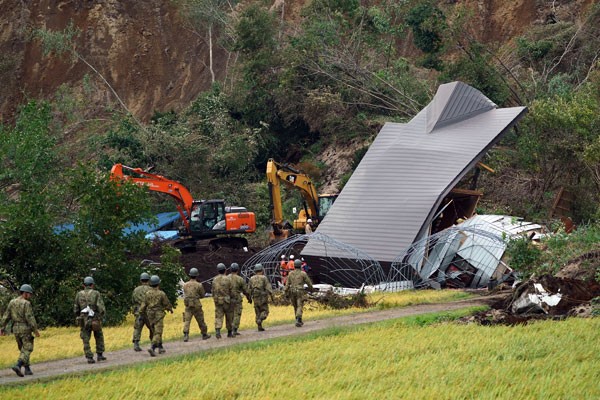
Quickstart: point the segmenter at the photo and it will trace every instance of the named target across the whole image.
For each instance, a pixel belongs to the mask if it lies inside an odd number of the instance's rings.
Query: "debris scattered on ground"
[[[462,322],[469,323],[475,322],[484,325],[508,325],[525,324],[533,320],[541,320],[546,319],[559,320],[569,317],[589,317],[594,316],[595,307],[600,306],[600,283],[594,280],[584,280],[556,277],[549,275],[544,275],[540,277],[534,277],[517,285],[514,290],[508,291],[503,299],[493,304],[491,309],[463,319]]]

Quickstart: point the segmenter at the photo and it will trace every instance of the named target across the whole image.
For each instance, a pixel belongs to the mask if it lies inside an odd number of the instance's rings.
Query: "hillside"
[[[109,0],[102,1],[60,2],[45,0],[37,2],[22,2],[15,0],[1,0],[0,5],[3,11],[0,19],[0,120],[11,120],[16,107],[27,97],[50,97],[63,84],[78,87],[90,70],[82,61],[71,63],[69,57],[43,56],[39,42],[30,40],[28,35],[33,29],[64,30],[71,20],[81,33],[76,42],[79,53],[104,76],[134,115],[145,122],[156,111],[182,110],[201,92],[210,88],[209,53],[205,35],[193,28],[180,14],[176,2],[155,0],[141,2]],[[477,22],[473,27],[478,40],[488,44],[503,45],[537,25],[560,21],[573,21],[595,1],[591,0],[540,2],[526,0],[504,1],[499,0],[485,1],[439,1],[449,9],[462,4],[471,9]],[[282,1],[276,0],[271,7],[292,26],[300,17],[300,8],[307,2],[303,0]],[[218,81],[225,77],[229,64],[235,62],[221,46],[215,46],[213,55],[215,76]],[[93,96],[99,114],[112,95],[106,87],[99,86]],[[418,53],[409,36],[397,43],[400,56],[413,56]]]

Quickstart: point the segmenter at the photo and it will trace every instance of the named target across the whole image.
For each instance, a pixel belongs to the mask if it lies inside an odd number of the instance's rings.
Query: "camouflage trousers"
[[[91,350],[90,341],[93,332],[93,334],[95,341],[96,349],[96,353],[103,353],[105,349],[104,338],[102,330],[96,331],[91,330],[93,329],[88,329],[84,327],[80,332],[80,337],[83,342],[83,347],[86,358],[93,358],[93,353]]]
[[[19,356],[18,361],[21,361],[24,365],[29,366],[30,364],[30,356],[33,351],[34,347],[34,338],[30,332],[26,333],[15,333],[15,338],[20,352]]]
[[[243,310],[242,300],[241,299],[238,301],[233,301],[231,302],[232,312],[232,325],[234,329],[238,329],[240,324],[242,312]]]
[[[269,314],[269,308],[268,301],[265,297],[264,301],[259,299],[255,298],[253,300],[254,309],[256,318],[256,322],[257,324],[261,324],[266,319]]]
[[[149,310],[147,313],[148,320],[150,325],[150,329],[153,334],[151,339],[152,345],[157,347],[162,345],[162,338],[164,326],[164,318],[165,314],[164,311],[153,311]]]
[[[183,333],[189,333],[190,325],[192,318],[195,318],[198,325],[202,334],[207,334],[207,326],[205,322],[203,310],[201,305],[198,301],[197,305],[186,306],[183,315]]]
[[[293,290],[289,292],[289,299],[294,308],[295,317],[298,318],[302,318],[303,310],[303,306],[305,299],[305,295],[303,291],[299,291]]]
[[[134,328],[132,341],[135,343],[141,341],[141,334],[145,325],[149,331],[149,337],[151,341],[153,336],[153,331],[151,326],[146,315],[142,316],[142,321],[139,320],[139,315],[137,312],[134,316]]]
[[[222,302],[219,304],[215,303],[215,329],[221,329],[223,325],[223,319],[225,316],[225,322],[227,330],[229,331],[233,329],[233,309],[229,303]]]

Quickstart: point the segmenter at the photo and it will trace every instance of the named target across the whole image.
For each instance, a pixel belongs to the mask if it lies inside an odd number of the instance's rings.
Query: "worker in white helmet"
[[[309,219],[307,219],[305,226],[305,234],[309,234],[313,233],[312,221],[309,217]]]

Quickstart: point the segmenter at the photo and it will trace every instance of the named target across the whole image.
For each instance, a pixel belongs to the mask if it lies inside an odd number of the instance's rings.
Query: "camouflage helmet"
[[[299,269],[297,268],[301,268],[302,262],[301,260],[297,259],[294,262],[294,268]]]
[[[33,294],[33,290],[31,286],[28,284],[24,284],[19,288],[20,292],[24,292],[28,293]]]
[[[256,272],[263,271],[263,269],[264,269],[262,264],[259,263],[254,266],[254,271]]]
[[[150,286],[157,286],[159,285],[161,281],[159,277],[160,276],[154,275],[153,274],[150,278]]]
[[[218,271],[222,271],[226,270],[226,268],[225,264],[221,263],[218,263],[217,265],[217,269]]]
[[[191,268],[189,272],[189,276],[193,278],[197,277],[199,274],[199,272],[197,268]]]
[[[144,272],[140,275],[140,281],[146,281],[150,280],[150,275],[148,273]]]
[[[87,286],[94,285],[95,283],[93,277],[89,276],[88,276],[84,278],[84,282],[83,282],[85,286]]]
[[[230,266],[230,270],[233,271],[238,271],[239,269],[239,264],[234,262]]]

